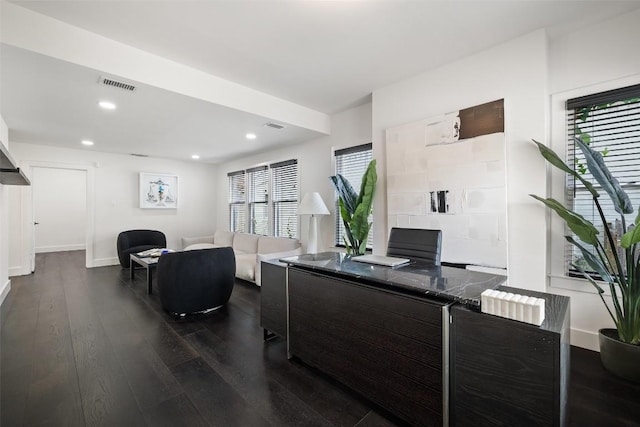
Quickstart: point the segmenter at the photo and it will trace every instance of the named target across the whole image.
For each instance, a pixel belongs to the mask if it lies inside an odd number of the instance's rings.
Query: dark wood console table
[[[264,333],[264,340],[277,336],[286,338],[287,334],[287,318],[288,314],[287,305],[287,288],[286,284],[287,278],[287,264],[279,262],[275,260],[262,261],[261,268],[261,304],[260,323]]]
[[[480,294],[483,290],[496,288],[505,281],[505,277],[454,268],[415,263],[395,268],[353,262],[349,256],[333,252],[283,259],[289,264],[287,278],[289,320],[288,325],[288,353],[329,374],[384,408],[413,425],[430,426],[448,425],[449,407],[449,309],[455,303],[462,303],[474,307],[478,307]]]
[[[413,425],[443,426],[443,398],[443,315],[448,314],[448,305],[440,301],[429,301],[335,277],[330,277],[290,266],[289,277],[289,353],[327,373]]]
[[[353,262],[350,257],[336,252],[304,255],[262,263],[261,327],[287,338],[288,354],[330,375],[408,423],[421,426],[564,425],[567,398],[569,309],[568,298],[502,286],[506,277],[454,268],[412,263],[396,269]],[[480,313],[480,294],[487,288],[546,298],[546,321],[540,327]]]
[[[540,327],[533,325],[475,312],[459,305],[452,308],[451,345],[451,425],[475,427],[501,425],[506,426],[557,427],[565,425],[570,354],[569,331],[570,318],[569,298],[561,296],[501,286],[499,290],[545,299],[545,320]]]

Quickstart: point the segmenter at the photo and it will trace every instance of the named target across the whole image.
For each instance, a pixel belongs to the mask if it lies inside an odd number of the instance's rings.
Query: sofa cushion
[[[213,243],[218,246],[233,246],[235,232],[225,231],[220,230],[215,232],[214,239]]]
[[[258,245],[258,241],[261,236],[255,234],[241,233],[236,233],[233,242],[233,249],[236,251],[253,254],[255,255],[257,253]]]
[[[191,245],[203,243],[213,244],[214,242],[214,237],[215,236],[211,235],[210,236],[194,237],[182,237],[181,242],[182,240],[182,248],[185,249],[189,246]]]
[[[184,249],[182,250],[186,251],[202,249],[208,249],[217,247],[214,244],[210,243],[195,243],[184,247]]]
[[[261,286],[261,262],[273,259],[278,259],[288,257],[296,256],[302,254],[302,248],[300,247],[290,251],[279,252],[275,253],[261,254],[257,254],[256,260],[255,273],[255,281],[256,285]]]
[[[236,277],[242,279],[253,282],[255,278],[256,253],[250,254],[240,254],[236,253],[235,257],[236,263]]]
[[[288,251],[292,251],[302,246],[297,239],[292,239],[288,238],[278,237],[261,236],[259,239],[257,249],[257,253],[263,254],[283,252]]]

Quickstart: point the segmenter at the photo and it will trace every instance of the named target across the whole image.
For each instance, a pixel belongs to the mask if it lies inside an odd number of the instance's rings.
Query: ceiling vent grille
[[[135,91],[137,87],[129,83],[124,82],[115,80],[110,78],[101,76],[98,83],[113,87],[129,91]]]
[[[273,128],[279,130],[284,129],[285,127],[284,125],[273,122],[267,122],[269,123],[265,123],[264,126],[267,127]]]

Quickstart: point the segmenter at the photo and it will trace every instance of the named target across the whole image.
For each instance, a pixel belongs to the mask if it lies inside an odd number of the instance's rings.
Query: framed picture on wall
[[[139,185],[140,208],[149,209],[174,209],[178,207],[178,176],[174,175],[158,173],[146,173],[140,172]]]

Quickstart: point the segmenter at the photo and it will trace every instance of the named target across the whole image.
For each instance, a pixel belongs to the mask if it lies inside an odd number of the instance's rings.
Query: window
[[[298,178],[297,159],[252,168],[247,170],[229,173],[229,197],[230,231],[246,232],[255,234],[294,238],[298,237],[298,217],[297,213],[298,199]]]
[[[297,160],[288,160],[290,161],[281,162],[270,165],[271,171],[272,205],[272,225],[273,235],[279,237],[297,238],[298,218],[297,212],[298,202],[297,175]]]
[[[351,184],[356,192],[359,192],[363,174],[364,174],[372,158],[372,143],[334,151],[335,159],[336,173],[345,177]],[[336,211],[335,246],[344,246],[344,227],[339,208],[337,195],[335,202]],[[372,234],[372,230],[370,230],[367,245],[367,249],[371,249],[373,245]]]
[[[248,195],[247,199],[249,211],[249,233],[264,235],[268,235],[268,166],[262,166],[247,170],[247,179]]]
[[[230,230],[234,232],[245,232],[246,228],[245,190],[245,171],[236,171],[228,174],[229,180],[229,208]]]
[[[603,154],[606,165],[621,184],[624,190],[628,194],[635,209],[640,205],[640,85],[636,85],[567,100],[568,123],[567,160],[568,165],[573,164],[576,171],[583,173],[586,179],[596,184],[586,168],[584,157],[574,143],[574,137],[579,136],[593,148]],[[588,191],[572,177],[567,177],[567,206],[573,206],[573,210],[592,222],[604,234],[599,215]],[[605,192],[597,184],[596,188],[602,195],[599,200],[605,216],[616,231],[614,237],[618,243],[617,247],[607,249],[622,251],[618,241],[624,233],[619,216]],[[567,242],[565,253],[566,274],[572,275],[578,272],[570,265],[584,263],[580,252]],[[633,223],[638,211],[624,216],[627,226]],[[619,258],[624,261],[624,255]]]

